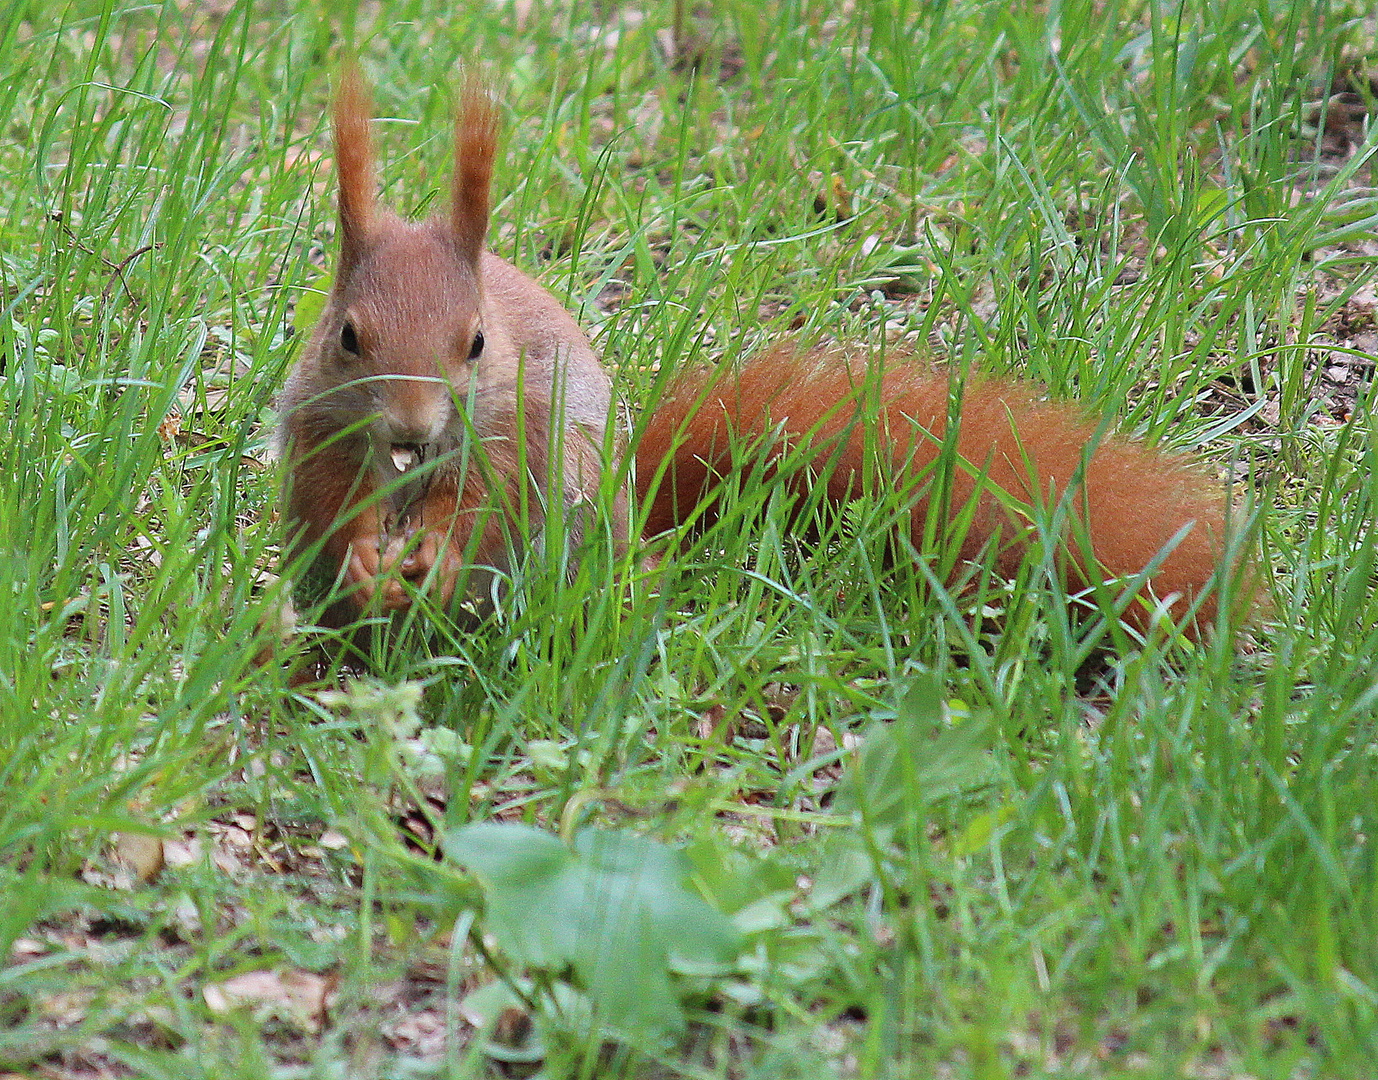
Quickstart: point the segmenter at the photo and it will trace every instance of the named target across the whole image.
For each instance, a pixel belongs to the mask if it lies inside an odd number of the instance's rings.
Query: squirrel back
[[[1058,502],[1071,488],[1070,511],[1091,541],[1091,556],[1082,550],[1078,526],[1065,527],[1058,551],[1072,588],[1140,574],[1153,565],[1148,590],[1179,618],[1199,599],[1195,620],[1208,624],[1216,604],[1208,588],[1227,550],[1227,499],[1221,487],[1187,459],[1103,431],[1071,404],[1042,400],[1031,383],[973,376],[961,390],[957,429],[949,441],[948,428],[954,388],[949,374],[909,358],[893,358],[879,371],[836,347],[802,350],[786,342],[750,357],[738,372],[692,372],[674,379],[651,416],[636,448],[638,494],[646,508],[648,535],[664,531],[696,514],[703,525],[717,515],[711,491],[723,476],[749,465],[739,458],[765,452],[771,463],[802,456],[810,467],[791,470],[785,480],[795,489],[826,482],[828,502],[837,507],[862,495],[868,472],[892,489],[914,492],[910,539],[922,551],[930,491],[939,488],[935,467],[950,440],[957,462],[945,479],[949,518],[975,503],[960,555],[973,560],[993,543],[997,572],[1013,575],[1032,541],[1029,507],[1043,506],[1043,520],[1053,520]],[[1142,627],[1148,613],[1138,604],[1129,606],[1124,618]]]

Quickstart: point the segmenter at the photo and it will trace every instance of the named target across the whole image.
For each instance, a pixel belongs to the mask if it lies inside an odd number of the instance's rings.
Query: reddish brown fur
[[[342,72],[336,97],[334,116],[334,141],[339,182],[338,208],[342,242],[341,261],[344,266],[351,265],[372,224],[376,194],[373,166],[372,142],[369,127],[372,110],[370,95],[357,69],[350,64]]]
[[[477,77],[471,76],[465,80],[455,131],[455,165],[452,196],[452,228],[458,244],[465,256],[476,260],[484,245],[489,217],[489,193],[497,136],[497,119],[490,95]]]
[[[506,569],[514,526],[542,527],[546,506],[570,510],[556,519],[575,545],[600,482],[612,408],[610,383],[573,318],[539,285],[483,248],[496,134],[495,110],[478,83],[466,83],[456,127],[456,163],[450,213],[414,225],[376,208],[367,91],[352,69],[341,80],[335,115],[342,257],[325,311],[282,395],[279,440],[288,463],[286,516],[294,554],[318,551],[317,561],[355,590],[326,613],[327,622],[346,623],[370,602],[395,610],[410,603],[400,580],[431,580],[438,602],[449,600],[465,565]],[[1064,557],[1072,583],[1140,573],[1189,525],[1153,576],[1152,591],[1182,611],[1210,582],[1225,546],[1226,496],[1184,459],[1114,436],[1097,440],[1097,428],[1070,406],[1044,402],[1024,383],[974,379],[964,390],[956,450],[966,464],[951,476],[951,508],[976,502],[961,554],[973,558],[993,542],[998,570],[1012,574],[1029,545],[1027,519],[1008,503],[1052,503],[1071,487],[1095,551],[1090,560],[1066,537]],[[782,444],[812,447],[812,467],[787,477],[796,490],[826,474],[828,498],[837,505],[861,495],[867,470],[900,491],[914,490],[913,539],[922,544],[927,502],[924,470],[938,458],[950,404],[949,377],[913,362],[892,363],[875,377],[837,349],[803,353],[784,345],[756,356],[734,377],[686,376],[672,386],[635,450],[638,484],[654,534],[685,520],[733,466],[734,438],[770,443],[777,463]],[[446,465],[428,475],[387,471],[390,455],[421,446]],[[629,510],[620,496],[612,507],[614,541],[623,542]],[[990,478],[978,492],[972,473]],[[668,459],[665,481],[650,489]]]
[[[1152,577],[1151,590],[1159,598],[1177,597],[1172,610],[1180,615],[1208,585],[1224,551],[1227,501],[1221,488],[1184,459],[1117,436],[1097,437],[1097,427],[1068,406],[1039,400],[1027,384],[978,378],[964,388],[956,450],[965,465],[952,469],[950,507],[953,514],[972,499],[980,471],[987,476],[961,555],[973,559],[991,541],[997,544],[996,568],[1014,574],[1030,542],[1028,521],[1006,507],[992,486],[1023,503],[1051,507],[1074,484],[1074,507],[1087,525],[1097,566],[1089,567],[1073,537],[1064,541],[1074,585],[1140,573],[1188,526]],[[817,464],[827,471],[829,502],[840,504],[861,495],[868,445],[882,454],[892,487],[912,486],[917,494],[911,526],[916,547],[922,545],[928,484],[921,474],[939,458],[952,392],[949,376],[914,362],[891,362],[877,380],[838,349],[801,353],[786,344],[752,357],[740,372],[724,378],[701,374],[678,379],[656,410],[636,449],[639,495],[651,499],[647,531],[655,534],[687,519],[733,465],[733,447],[763,442],[776,457],[806,441],[817,449]],[[1214,603],[1207,597],[1198,616],[1209,621]],[[790,479],[796,487],[813,481],[801,470]],[[650,490],[666,457],[664,480]],[[1088,467],[1083,465],[1085,449],[1095,445]],[[1127,618],[1143,622],[1137,605]]]
[[[464,562],[501,571],[509,560],[509,538],[524,527],[539,533],[550,507],[573,510],[589,501],[600,484],[605,427],[612,415],[610,382],[571,316],[533,281],[483,248],[496,130],[495,109],[477,81],[466,84],[456,128],[456,161],[451,210],[421,223],[408,223],[375,206],[368,92],[352,67],[341,77],[333,123],[339,172],[340,263],[322,317],[280,397],[279,444],[287,460],[286,515],[293,557],[315,552],[316,563],[330,577],[341,576],[352,591],[325,611],[327,623],[348,623],[370,602],[395,610],[410,602],[400,578],[416,583],[430,577],[440,604],[450,597]],[[626,502],[616,501],[615,536],[625,540]],[[561,514],[562,527],[577,534],[585,514]],[[418,452],[427,470],[388,464]]]

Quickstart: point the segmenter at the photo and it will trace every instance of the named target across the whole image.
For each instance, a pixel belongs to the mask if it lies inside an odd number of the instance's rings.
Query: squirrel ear
[[[341,265],[345,269],[356,260],[373,221],[376,196],[372,147],[369,125],[372,113],[372,103],[369,91],[356,63],[348,60],[341,69],[334,110],[334,146],[339,182],[338,206],[341,238]]]
[[[460,255],[476,266],[485,244],[489,214],[489,193],[496,142],[497,126],[496,109],[485,85],[476,76],[468,75],[464,81],[455,129],[455,159],[451,213],[451,227]]]

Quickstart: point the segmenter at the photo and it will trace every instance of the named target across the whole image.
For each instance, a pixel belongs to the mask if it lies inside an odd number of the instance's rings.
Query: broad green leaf
[[[298,293],[292,316],[293,327],[296,333],[304,337],[312,333],[323,312],[333,280],[331,273],[322,272]]]
[[[681,851],[631,833],[587,829],[577,834],[572,849],[550,834],[522,825],[485,823],[467,826],[450,834],[445,844],[448,855],[478,878],[486,897],[486,927],[507,955],[524,966],[558,977],[567,974],[586,992],[602,1025],[631,1040],[662,1039],[683,1031],[684,1017],[673,975],[720,975],[730,971],[742,939],[729,920],[688,888],[692,865]]]
[[[875,878],[875,860],[859,829],[845,829],[826,837],[818,861],[819,868],[808,896],[810,907],[816,911],[823,911],[866,886]]]
[[[975,715],[950,728],[944,723],[942,690],[931,674],[917,678],[900,700],[894,721],[872,725],[855,762],[838,787],[837,809],[859,811],[870,824],[895,826],[916,808],[988,786],[997,778],[997,769],[990,756],[995,730],[988,716]]]
[[[825,843],[809,900],[814,910],[823,910],[867,885],[876,876],[876,857],[887,849],[897,833],[912,831],[901,827],[923,821],[933,803],[973,792],[993,784],[1000,774],[991,754],[996,730],[989,717],[977,714],[948,727],[940,683],[927,673],[914,681],[899,700],[894,720],[876,723],[870,728],[856,758],[839,785],[834,809],[855,814],[859,829],[836,832]]]
[[[704,897],[709,898],[715,907],[731,916],[738,929],[748,934],[791,923],[788,907],[796,892],[796,871],[768,855],[742,850],[711,834],[702,834],[685,847],[684,854],[692,866],[693,882]]]

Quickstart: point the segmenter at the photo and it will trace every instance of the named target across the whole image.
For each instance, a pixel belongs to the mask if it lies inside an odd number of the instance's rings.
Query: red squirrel
[[[279,445],[286,459],[286,519],[293,553],[315,551],[315,569],[330,591],[323,622],[343,627],[369,611],[407,608],[418,584],[444,605],[466,570],[468,592],[482,592],[487,573],[509,571],[517,515],[530,536],[551,517],[577,541],[604,476],[621,452],[610,380],[576,322],[542,286],[485,249],[496,130],[495,107],[482,87],[470,81],[462,95],[455,130],[455,162],[449,213],[410,223],[377,206],[368,94],[356,70],[342,77],[334,112],[340,252],[337,273],[321,318],[280,399]],[[1194,626],[1209,623],[1215,607],[1210,584],[1227,552],[1225,491],[1187,459],[1099,430],[1076,406],[1045,401],[1030,383],[974,377],[963,390],[948,503],[954,514],[976,497],[960,554],[972,558],[994,543],[996,570],[1012,575],[1027,550],[1029,527],[1010,503],[1048,503],[1072,488],[1071,508],[1083,527],[1068,529],[1061,558],[1073,586],[1139,575],[1156,562],[1147,587],[1176,617],[1195,609]],[[733,440],[758,438],[766,454],[808,443],[825,469],[828,500],[838,506],[860,494],[868,456],[885,455],[893,482],[914,488],[913,541],[922,544],[927,496],[923,472],[937,460],[949,420],[950,376],[911,359],[869,375],[840,349],[803,350],[782,344],[755,355],[734,373],[685,372],[674,379],[633,446],[636,495],[645,509],[647,537],[712,514],[714,485],[733,467]],[[609,509],[614,542],[625,546],[632,514],[621,494]],[[1124,620],[1145,627],[1149,606],[1129,604]],[[1089,536],[1095,557],[1087,558],[1077,535]],[[814,483],[805,469],[790,484]]]

